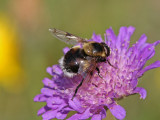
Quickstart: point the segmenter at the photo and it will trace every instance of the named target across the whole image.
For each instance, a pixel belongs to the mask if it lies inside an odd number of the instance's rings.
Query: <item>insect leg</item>
[[[108,59],[105,61],[108,62],[109,65],[116,69],[118,69],[116,67],[112,65]]]
[[[77,86],[73,96],[72,99],[73,100],[77,93],[79,88],[82,84],[84,80],[84,78],[83,78],[78,86]]]
[[[100,71],[98,67],[96,67],[97,73],[98,71],[98,75],[100,78],[104,78],[100,75]]]

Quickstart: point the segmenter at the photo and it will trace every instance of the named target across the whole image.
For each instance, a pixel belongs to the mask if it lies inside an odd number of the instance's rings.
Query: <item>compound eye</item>
[[[105,49],[106,56],[108,57],[111,53],[111,51],[108,45],[104,43],[102,43]]]
[[[106,54],[107,58],[109,56],[111,52],[109,47],[107,45],[105,46],[106,50],[105,48]]]

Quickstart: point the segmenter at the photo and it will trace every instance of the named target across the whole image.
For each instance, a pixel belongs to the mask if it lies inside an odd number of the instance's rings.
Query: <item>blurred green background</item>
[[[148,36],[148,42],[153,42],[160,39],[160,0],[131,0],[133,1],[125,0],[44,0],[1,0],[0,3],[0,120],[41,120],[42,118],[37,116],[38,109],[45,105],[42,103],[34,103],[33,99],[35,95],[40,93],[40,90],[43,86],[42,81],[44,77],[50,77],[46,72],[47,67],[57,63],[58,60],[63,54],[61,49],[67,45],[52,37],[48,29],[53,27],[70,32],[85,38],[90,38],[93,32],[103,35],[107,28],[112,27],[116,34],[121,26],[133,26],[137,28],[130,42],[133,43],[144,33]],[[140,100],[138,95],[131,96],[119,101],[119,104],[123,106],[127,112],[126,120],[156,120],[160,119],[160,68],[158,68],[145,73],[144,75],[139,81],[139,86],[146,88],[147,92],[147,98],[144,100]],[[156,55],[146,64],[148,65],[157,60],[160,59],[160,44],[156,49]],[[108,114],[106,120],[110,119]]]

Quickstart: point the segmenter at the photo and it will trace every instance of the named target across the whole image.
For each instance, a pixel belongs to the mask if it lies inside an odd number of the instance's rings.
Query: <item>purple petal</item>
[[[94,116],[90,119],[93,120],[102,120],[102,116],[100,114],[97,114],[93,115]]]
[[[48,72],[46,73],[50,73],[48,74],[53,75],[52,67],[47,67],[46,71]]]
[[[130,83],[131,88],[135,88],[136,87],[138,83],[138,79],[132,79]]]
[[[47,98],[45,95],[41,94],[38,95],[37,94],[34,98],[34,101],[37,102],[44,102],[48,99]]]
[[[51,102],[47,102],[47,106],[53,109],[54,110],[58,109],[59,107],[59,105],[52,104]]]
[[[144,88],[138,87],[133,91],[133,95],[135,93],[139,93],[140,94],[140,98],[143,99],[145,99],[147,94],[146,90]]]
[[[45,86],[52,88],[56,87],[55,86],[54,82],[48,78],[44,78],[44,80],[42,81]]]
[[[56,115],[57,120],[58,119],[62,119],[61,120],[66,118],[68,113],[68,112],[64,114],[63,114],[60,112],[59,111]]]
[[[66,120],[79,120],[79,119],[81,116],[81,114],[75,114],[73,115],[69,118]]]
[[[138,77],[142,76],[144,72],[149,71],[147,70],[153,69],[159,67],[160,67],[160,61],[157,61],[151,64],[152,65],[147,66],[142,70],[138,73]]]
[[[43,94],[39,94],[34,97],[34,102],[38,102],[40,97],[45,96]]]
[[[49,107],[54,107],[54,108],[56,107],[57,109],[58,105],[60,105],[64,103],[63,99],[61,99],[59,97],[50,97],[50,98],[48,98],[48,100],[47,100],[47,106],[49,106]],[[57,106],[57,107],[56,106]]]
[[[160,45],[160,40],[157,41],[152,44],[155,46],[157,46],[159,43]]]
[[[114,44],[115,44],[117,37],[116,39],[116,35],[115,35],[113,30],[111,29],[113,28],[110,28],[106,30],[105,40],[106,44],[110,46],[111,48],[113,46],[114,49]]]
[[[116,47],[119,51],[120,52],[122,50],[126,51],[128,49],[130,41],[130,38],[133,33],[135,29],[134,27],[130,26],[131,27],[126,28],[128,27],[121,27],[119,32],[115,45],[116,43]]]
[[[127,27],[121,27],[119,31],[119,33],[117,37],[116,44],[116,48],[119,50],[121,50],[121,45],[125,42],[123,41],[127,38],[125,38],[127,34]]]
[[[82,108],[81,103],[77,100],[79,99],[74,98],[73,100],[69,100],[69,106],[74,109],[74,110],[79,112],[80,113],[84,112],[84,108]]]
[[[43,94],[48,96],[52,96],[54,92],[54,90],[47,88],[42,88],[41,90],[41,94],[42,92]]]
[[[103,42],[103,39],[102,41],[101,35],[97,35],[94,33],[93,32],[92,39],[93,41],[101,43],[99,42]]]
[[[160,43],[160,39],[159,41],[157,41],[153,43],[151,49],[150,48],[150,52],[152,48],[153,50],[152,54],[147,58],[149,59],[153,57],[155,53],[155,46],[156,46]]]
[[[135,27],[131,26],[128,27],[128,32],[130,36],[134,33],[135,29]]]
[[[63,72],[60,67],[59,65],[53,65],[52,67],[53,71],[52,72],[58,75],[61,75]]]
[[[144,34],[144,37],[140,38],[141,39],[137,42],[139,43],[136,43],[136,45],[135,49],[139,50],[138,51],[138,53],[139,59],[146,60],[144,61],[145,63],[147,59],[148,60],[154,56],[155,52],[155,46],[159,44],[160,42],[160,41],[157,41],[152,44],[147,43],[143,43],[146,41],[147,38]]]
[[[87,108],[84,113],[82,113],[80,118],[78,119],[87,119],[92,116],[92,113],[90,112],[90,108]]]
[[[56,117],[57,111],[55,110],[50,110],[52,111],[48,111],[42,115],[42,116],[44,120],[48,120],[52,119]]]
[[[155,52],[153,44],[149,44],[145,46],[141,52],[140,51],[139,57],[142,57],[142,59],[147,60],[151,58],[154,54]]]
[[[58,98],[60,97],[50,97],[52,98],[48,98],[47,102],[47,106],[55,110],[58,109],[56,110],[61,110],[61,112],[63,108],[67,106],[67,104],[63,101],[65,100]],[[64,112],[65,112],[65,111],[64,110]]]
[[[106,118],[106,110],[103,108],[101,112],[100,112],[102,119]]]
[[[124,47],[124,50],[127,50],[129,46],[130,40],[131,37],[135,30],[136,29],[132,26],[129,26],[127,29],[127,33],[124,39],[123,40],[122,47]]]
[[[72,108],[66,107],[64,108],[63,108],[62,112],[65,112],[74,111]]]
[[[63,49],[63,53],[65,54],[71,49],[67,47],[66,47],[64,48]]]
[[[109,108],[112,114],[118,119],[120,119],[120,120],[125,118],[126,114],[126,112],[124,108],[119,105],[118,105],[115,103],[114,103],[110,106],[109,107]]]
[[[136,44],[138,50],[142,49],[143,47],[143,45],[144,47],[146,43],[145,43],[147,39],[147,37],[144,33],[140,38]]]
[[[38,116],[44,113],[49,110],[50,110],[50,108],[46,106],[42,107],[41,109],[39,109],[37,114]]]
[[[59,66],[60,65],[53,65],[52,67],[48,67],[46,71],[52,76],[56,74],[57,75],[61,75],[63,72]]]

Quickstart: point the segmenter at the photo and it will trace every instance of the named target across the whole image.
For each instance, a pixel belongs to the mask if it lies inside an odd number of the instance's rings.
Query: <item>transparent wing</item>
[[[78,43],[83,43],[88,41],[84,39],[77,36],[71,34],[67,32],[66,32],[53,28],[54,29],[49,29],[49,30],[52,34],[53,36],[62,41],[68,44],[75,45]]]
[[[83,78],[82,79],[80,83],[78,85],[75,90],[75,92],[72,98],[72,100],[73,100],[77,93],[79,88],[82,86],[83,82],[91,82],[91,84],[95,85],[96,86],[94,83],[93,84],[91,80],[92,76],[92,72],[95,70],[96,66],[96,62],[95,59],[89,59],[89,63],[94,63],[92,64],[94,65],[90,64],[89,66],[85,67],[85,65],[80,65],[80,67],[79,69],[81,70],[78,71],[80,75],[81,74]]]
[[[84,76],[82,77],[85,77],[89,75],[90,76],[92,71],[93,73],[97,66],[97,63],[95,58],[88,57],[86,61],[82,63],[81,63],[78,73],[82,75]]]

